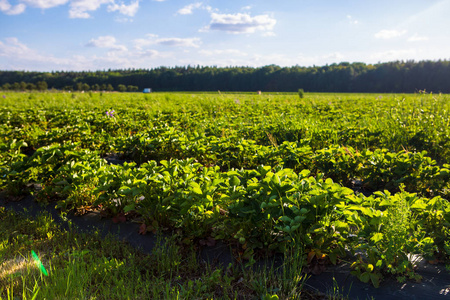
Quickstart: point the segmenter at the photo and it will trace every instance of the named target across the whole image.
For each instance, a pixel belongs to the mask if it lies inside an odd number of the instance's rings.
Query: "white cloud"
[[[8,56],[16,54],[19,56],[21,54],[29,52],[29,49],[23,44],[19,42],[17,38],[13,37],[9,37],[11,38],[5,38],[6,43],[4,43],[0,41],[0,56]]]
[[[266,31],[268,32],[264,32],[262,35],[262,36],[267,37],[272,37],[277,35],[272,31]]]
[[[67,67],[73,68],[75,62],[71,59],[60,58],[56,58],[51,55],[45,55],[41,54],[36,51],[31,49],[14,37],[9,38],[4,38],[5,42],[0,41],[0,57],[6,57],[10,69],[26,69],[30,70],[30,65],[39,66],[35,69],[40,69],[44,68],[49,65],[58,66],[62,69],[67,69]],[[1,68],[4,69],[3,65]]]
[[[142,0],[132,0],[129,4],[125,4],[123,1],[117,0],[18,0],[22,3],[13,6],[6,0],[0,0],[0,11],[11,15],[23,13],[27,5],[42,9],[47,9],[69,3],[69,18],[89,18],[91,17],[90,13],[99,9],[101,5],[108,4],[107,8],[108,12],[114,12],[116,11],[124,15],[132,17],[136,14],[139,8],[139,2]],[[124,21],[123,19],[119,19],[119,21]],[[128,18],[125,21],[130,21]]]
[[[12,5],[6,0],[0,0],[0,10],[2,11],[6,11],[10,9]]]
[[[416,59],[418,56],[418,50],[414,49],[402,49],[400,50],[391,50],[373,53],[373,54],[369,56],[370,60],[375,61],[386,61],[401,60]]]
[[[227,49],[219,50],[221,49],[211,50],[204,50],[204,49],[199,51],[199,54],[207,56],[222,55],[228,55],[243,56],[247,56],[248,54],[239,50],[235,49]]]
[[[119,23],[132,23],[133,21],[133,19],[132,18],[122,17],[118,17],[114,18],[114,20],[115,21]]]
[[[61,70],[75,70],[79,71],[86,70],[97,70],[111,68],[129,68],[156,67],[154,63],[156,59],[167,59],[174,60],[173,56],[170,52],[162,53],[155,50],[135,51],[110,51],[100,56],[96,55],[90,56],[78,55],[74,55],[70,57],[62,58],[55,57],[46,53],[40,53],[30,48],[13,37],[0,40],[0,69],[9,70],[38,70],[42,71]],[[111,47],[116,46],[115,39],[107,38],[101,39],[91,40],[96,46]]]
[[[0,57],[5,57],[7,63],[0,65],[1,69],[13,69],[18,70],[22,69],[35,70],[83,70],[92,69],[90,70],[113,68],[139,68],[164,65],[164,61],[169,65],[184,64],[215,65],[221,66],[242,65],[262,66],[272,64],[288,66],[306,62],[311,60],[304,60],[299,57],[295,58],[289,57],[282,53],[265,55],[252,53],[246,53],[236,49],[231,49],[203,51],[199,51],[201,58],[197,60],[186,56],[168,52],[160,52],[154,49],[150,49],[135,51],[111,51],[103,55],[95,55],[91,56],[77,55],[65,58],[58,58],[45,54],[41,54],[29,48],[25,45],[21,43],[15,38],[9,38],[3,44],[0,40]],[[113,48],[117,43],[115,39],[110,37],[104,37],[91,40],[94,47]]]
[[[41,8],[42,9],[46,9],[62,5],[70,1],[68,0],[21,0],[21,2],[23,2],[33,7]]]
[[[112,50],[125,51],[127,51],[127,48],[123,45],[121,45],[117,44],[117,41],[115,37],[111,36],[101,36],[96,39],[92,39],[85,45],[89,47],[104,48],[108,48]]]
[[[321,59],[323,59],[328,62],[326,63],[335,62],[340,62],[345,57],[339,52],[336,52],[328,54],[322,56]]]
[[[156,38],[159,36],[155,34],[146,34],[147,38],[136,39],[133,41],[134,45],[134,48],[138,50],[142,50],[143,47],[156,43],[154,42],[154,38]]]
[[[202,7],[202,2],[198,2],[190,4],[186,6],[185,6],[177,11],[177,14],[184,15],[192,14],[194,9],[198,9]]]
[[[170,38],[158,38],[158,35],[152,34],[147,34],[147,38],[139,39],[134,40],[135,49],[142,50],[144,46],[155,45],[171,46],[178,47],[191,47],[198,48],[201,43],[201,38],[178,38],[174,37]]]
[[[20,14],[24,12],[26,8],[26,5],[24,4],[18,4],[14,6],[9,3],[8,0],[0,0],[0,11],[8,15],[16,15]]]
[[[354,18],[350,15],[347,15],[346,17],[350,24],[355,25],[356,25],[360,22],[358,20],[352,19]]]
[[[156,40],[156,44],[167,46],[188,47],[193,47],[198,48],[201,42],[200,38],[161,38]]]
[[[381,30],[375,34],[375,38],[382,39],[389,39],[399,37],[407,33],[407,31],[405,30]]]
[[[276,24],[276,20],[268,15],[258,15],[253,17],[246,13],[228,14],[211,13],[211,21],[209,25],[201,30],[202,31],[215,30],[238,34],[243,33],[253,33],[257,31],[262,31],[271,32]]]
[[[91,66],[95,66],[96,69],[115,68],[139,68],[148,67],[157,59],[162,59],[171,57],[171,53],[160,53],[159,51],[150,49],[143,51],[138,51],[120,52],[116,51],[108,52],[106,56],[95,56],[87,58],[86,57],[86,61],[90,63]]]
[[[69,17],[72,18],[90,18],[90,14],[88,12],[97,10],[102,4],[114,3],[114,0],[72,0],[70,4]]]
[[[407,41],[410,42],[414,42],[427,41],[428,39],[428,37],[422,36],[420,36],[416,34],[412,35],[414,36],[409,37]]]
[[[122,14],[132,17],[133,16],[136,14],[139,8],[139,0],[137,0],[127,5],[123,4],[125,3],[118,4],[114,3],[108,6],[108,10],[109,12],[114,11],[118,11]]]
[[[247,6],[245,6],[240,9],[242,10],[249,10],[253,7],[249,5]]]
[[[160,56],[160,53],[158,51],[151,49],[149,49],[144,51],[138,52],[138,53],[140,57],[149,57],[154,58]]]

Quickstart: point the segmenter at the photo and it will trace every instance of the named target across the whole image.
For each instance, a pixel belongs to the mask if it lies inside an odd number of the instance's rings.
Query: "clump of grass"
[[[283,266],[255,270],[236,264],[230,264],[227,268],[215,267],[199,259],[195,248],[182,246],[177,236],[165,237],[158,235],[156,245],[149,256],[112,237],[101,238],[98,233],[77,233],[69,223],[69,230],[65,230],[55,223],[49,214],[44,213],[35,218],[30,218],[0,207],[0,300],[21,298],[26,299],[176,299],[283,299],[314,298],[302,289],[306,278],[301,272],[303,259],[301,252],[295,249],[286,252]],[[48,272],[48,276],[43,275],[31,256],[31,249],[36,252]]]

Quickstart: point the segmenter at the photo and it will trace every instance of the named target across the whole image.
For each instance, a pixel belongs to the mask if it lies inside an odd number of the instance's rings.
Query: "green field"
[[[311,269],[322,263],[335,264],[357,252],[366,252],[365,258],[358,258],[352,266],[355,276],[378,287],[384,276],[392,274],[400,280],[417,279],[409,254],[420,254],[430,261],[449,263],[450,256],[450,96],[438,94],[306,94],[301,99],[298,94],[168,93],[4,93],[0,97],[0,187],[14,200],[32,192],[37,201],[54,204],[65,211],[74,210],[81,213],[91,210],[100,210],[115,221],[140,220],[142,232],[164,230],[178,233],[183,245],[196,245],[212,239],[223,240],[234,247],[238,258],[248,263],[271,254],[296,249],[304,253],[303,262]],[[126,163],[117,165],[108,163],[112,157]]]

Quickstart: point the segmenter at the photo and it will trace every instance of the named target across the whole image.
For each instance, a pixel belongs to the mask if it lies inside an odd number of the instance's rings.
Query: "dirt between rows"
[[[350,263],[341,263],[335,266],[327,265],[323,272],[317,275],[309,274],[305,284],[305,288],[325,294],[332,293],[338,288],[339,292],[350,299],[384,299],[389,300],[398,299],[419,300],[450,299],[450,272],[442,265],[431,265],[423,260],[418,263],[417,273],[423,277],[420,283],[409,281],[402,283],[397,282],[395,278],[385,278],[378,289],[370,285],[362,282],[350,273]],[[44,206],[37,203],[32,196],[28,196],[19,201],[9,201],[4,193],[0,193],[0,205],[8,209],[34,217],[40,213],[45,211],[52,215],[53,219],[65,229],[69,228],[67,219],[71,221],[77,230],[81,232],[87,232],[98,231],[102,237],[110,234],[149,255],[157,242],[156,236],[150,233],[145,235],[139,234],[139,224],[129,222],[115,223],[110,219],[103,218],[99,212],[90,212],[79,217],[69,213],[65,221],[57,210],[51,204]],[[231,263],[236,263],[229,246],[221,241],[217,241],[213,247],[203,246],[198,254],[200,258],[216,266],[226,267]],[[269,264],[281,265],[282,258],[275,256]],[[254,265],[263,266],[263,262],[259,261]]]

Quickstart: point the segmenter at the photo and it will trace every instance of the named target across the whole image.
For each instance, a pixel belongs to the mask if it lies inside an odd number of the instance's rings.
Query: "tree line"
[[[407,93],[421,91],[450,93],[450,61],[446,60],[437,61],[401,61],[373,64],[343,62],[338,64],[321,66],[303,67],[299,66],[283,67],[272,65],[257,68],[249,67],[226,67],[204,66],[160,67],[152,69],[131,69],[75,72],[75,71],[36,72],[28,71],[0,71],[0,88],[4,90],[45,90],[49,88],[61,90],[82,91],[92,90],[105,91],[140,91],[147,87],[155,91],[251,91],[295,92],[302,88],[305,92],[403,92]]]

